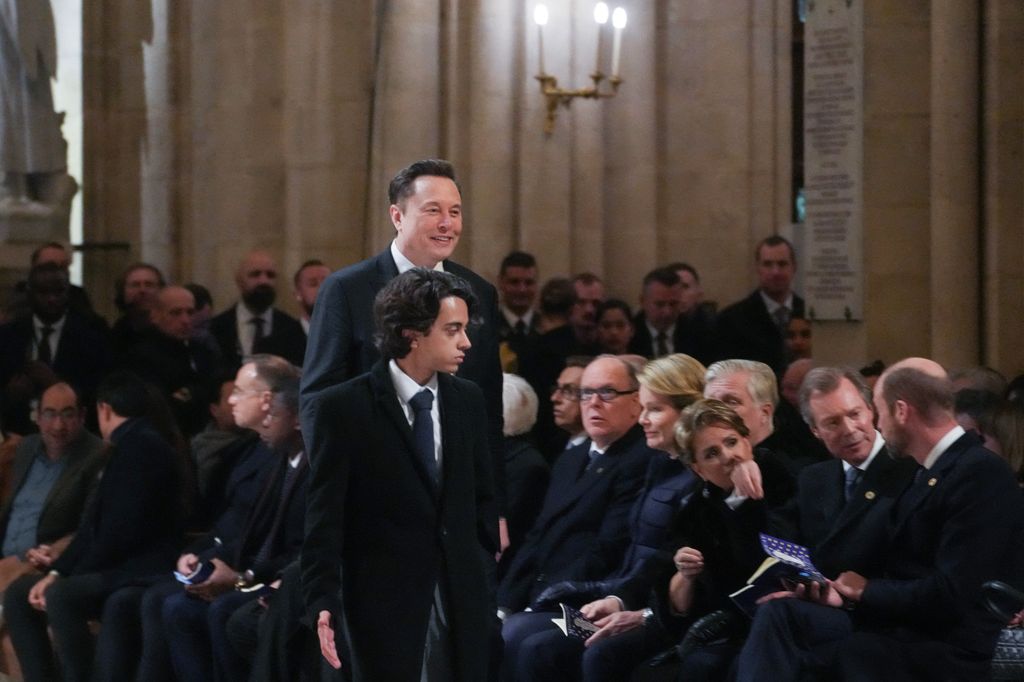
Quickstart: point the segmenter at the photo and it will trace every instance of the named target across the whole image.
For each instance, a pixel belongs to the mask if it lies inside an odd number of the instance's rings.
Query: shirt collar
[[[390,248],[391,254],[397,267],[399,275],[417,266],[404,256],[398,248],[396,240],[392,240]],[[432,269],[444,272],[443,261],[436,264]]]
[[[956,425],[939,440],[931,450],[923,463],[924,469],[931,469],[942,454],[957,440],[966,433],[962,426]]]
[[[421,385],[411,378],[399,367],[394,359],[390,359],[388,364],[389,372],[395,389],[398,396],[404,404],[408,404],[413,397],[425,388],[429,389],[436,397],[438,389],[437,373],[435,372],[425,386]]]
[[[573,446],[579,445],[583,443],[587,440],[588,436],[585,431],[582,431],[577,434],[573,436],[569,439],[569,443]]]
[[[35,315],[32,316],[34,329],[37,335],[41,335],[42,330],[45,326],[49,326],[53,331],[55,333],[59,334],[66,320],[66,313],[55,322],[48,324],[44,323]]]
[[[876,429],[874,442],[869,456],[860,464],[855,467],[862,471],[867,471],[867,470],[876,456],[885,444],[884,440],[880,433]],[[854,466],[845,461],[842,461],[844,473]]]
[[[774,315],[775,311],[784,304],[791,313],[793,310],[793,296],[792,292],[789,292],[784,302],[780,303],[767,295],[763,290],[759,290],[760,295],[766,306],[769,315]]]
[[[519,319],[523,321],[528,329],[530,326],[535,312],[533,308],[528,309],[521,317],[502,304],[499,309],[511,328],[512,326],[514,328]]]
[[[239,300],[236,308],[238,317],[244,323],[248,323],[251,319],[260,318],[269,324],[272,320],[273,312],[273,306],[269,307],[262,313],[258,314],[248,308],[242,300]]]
[[[645,324],[650,334],[652,341],[656,341],[661,332],[653,327],[645,317]],[[664,331],[666,338],[670,343],[674,337],[676,324],[674,321],[671,326]]]

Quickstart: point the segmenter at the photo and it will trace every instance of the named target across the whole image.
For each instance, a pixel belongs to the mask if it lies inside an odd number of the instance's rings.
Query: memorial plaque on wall
[[[809,0],[805,30],[804,142],[806,215],[804,231],[804,251],[800,259],[809,315],[820,320],[862,320],[863,298],[862,233],[863,201],[863,0]]]

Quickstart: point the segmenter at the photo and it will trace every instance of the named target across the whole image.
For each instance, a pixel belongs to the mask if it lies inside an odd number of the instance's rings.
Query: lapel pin
[[[604,467],[599,467],[598,469],[597,467],[596,473],[599,474],[603,473],[604,469]]]
[[[928,480],[928,486],[930,487],[934,487],[937,483],[937,478],[933,477]]]
[[[875,492],[870,490],[869,490],[865,492],[865,498],[868,500],[873,500],[876,496]]]

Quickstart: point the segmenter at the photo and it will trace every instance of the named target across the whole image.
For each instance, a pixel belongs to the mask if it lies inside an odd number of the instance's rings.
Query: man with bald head
[[[302,366],[306,343],[305,333],[299,321],[273,306],[276,298],[277,267],[274,258],[265,250],[252,250],[241,260],[235,275],[235,281],[240,293],[240,300],[233,306],[214,317],[210,322],[210,331],[220,347],[225,367],[232,371],[237,370],[245,359],[255,354],[271,354],[283,357],[296,366]]]
[[[981,587],[986,581],[1010,579],[1019,575],[1017,556],[1024,529],[1020,490],[1007,463],[981,446],[981,440],[958,425],[953,414],[953,386],[942,367],[929,359],[911,358],[895,364],[881,375],[873,395],[880,431],[893,455],[913,460],[916,476],[895,503],[882,575],[870,578],[847,569],[821,590],[815,585],[789,593],[779,593],[759,608],[738,664],[738,680],[799,680],[807,670],[825,670],[834,678],[849,680],[986,680],[997,637],[1003,623],[983,607]]]
[[[638,419],[641,410],[638,397],[639,384],[633,366],[617,356],[601,355],[586,366],[580,379],[579,400],[584,430],[590,439],[561,454],[555,461],[548,490],[540,513],[499,585],[498,606],[507,617],[502,631],[506,643],[505,656],[510,675],[524,636],[536,631],[530,613],[520,613],[550,585],[567,580],[597,580],[610,575],[618,566],[629,542],[629,512],[642,487],[648,463],[655,451],[647,447]]]
[[[214,383],[220,365],[209,347],[191,341],[193,329],[192,316],[195,310],[194,297],[188,289],[170,284],[156,292],[153,299],[151,313],[152,326],[135,346],[129,350],[123,361],[124,366],[161,389],[168,401],[179,427],[187,438],[195,435],[205,426],[210,395],[216,390]]]

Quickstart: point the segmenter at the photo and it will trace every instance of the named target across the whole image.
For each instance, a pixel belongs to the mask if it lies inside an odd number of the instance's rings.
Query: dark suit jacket
[[[318,458],[322,449],[318,435],[312,427],[311,401],[317,393],[369,371],[380,356],[374,344],[373,302],[376,295],[398,272],[389,248],[375,256],[333,273],[321,285],[311,321],[310,332],[302,379],[302,419],[304,439],[312,462]],[[502,377],[497,336],[498,319],[497,294],[493,286],[470,270],[451,261],[444,261],[444,270],[468,281],[480,302],[478,315],[482,318],[482,324],[470,327],[469,336],[472,345],[457,375],[478,384],[484,395],[495,485],[499,503],[504,508]]]
[[[269,447],[253,433],[249,433],[225,448],[222,470],[211,483],[208,498],[202,500],[202,508],[198,520],[201,528],[210,527],[210,532],[193,543],[189,551],[197,554],[214,546],[216,537],[224,541],[241,536],[257,502],[263,493],[274,470],[279,463],[279,459]]]
[[[166,570],[176,559],[183,522],[181,468],[179,455],[159,436],[145,417],[126,421],[111,434],[112,450],[100,482],[86,509],[74,538],[64,552],[51,566],[62,575],[100,574],[109,590]]]
[[[286,313],[275,308],[272,315],[271,333],[254,346],[253,353],[263,353],[281,356],[296,366],[302,367],[306,346],[306,336],[300,322]],[[210,320],[210,332],[216,340],[221,350],[221,357],[225,370],[236,370],[241,366],[242,361],[237,330],[237,309],[234,305]]]
[[[701,316],[687,317],[680,315],[676,321],[672,342],[675,353],[685,353],[705,364],[709,363],[714,360],[712,330],[709,326],[702,324],[705,319]],[[639,312],[633,319],[634,335],[629,345],[629,352],[649,358],[654,358],[656,344],[649,331],[643,312]]]
[[[84,430],[80,437],[68,446],[64,454],[65,468],[49,493],[40,514],[37,530],[37,544],[48,544],[74,532],[78,525],[88,497],[97,484],[99,474],[105,462],[105,446],[102,440]],[[38,454],[44,451],[40,434],[34,434],[24,438],[19,444],[15,454],[12,471],[13,486],[11,495],[0,510],[0,545],[6,533],[14,498],[24,482],[32,463]]]
[[[723,309],[717,319],[717,359],[747,359],[761,361],[768,365],[779,375],[786,367],[783,336],[769,314],[758,288],[757,289],[747,297]],[[794,294],[791,315],[802,316],[805,312],[805,304],[802,298]]]
[[[53,371],[60,378],[69,382],[79,390],[82,404],[89,406],[93,403],[96,388],[100,380],[111,367],[111,358],[108,332],[91,318],[72,310],[68,310],[52,364]],[[4,390],[4,405],[5,429],[24,433],[36,431],[28,421],[29,414],[27,402],[15,401],[6,390],[11,379],[25,370],[35,342],[32,317],[28,316],[0,325],[0,390]]]
[[[283,490],[284,476],[288,464],[285,455],[279,452],[274,454],[276,459],[263,481],[263,490],[248,516],[243,531],[235,536],[223,538],[224,544],[213,551],[212,555],[222,559],[231,566],[240,571],[252,569],[257,582],[271,583],[286,565],[298,558],[299,550],[303,542],[308,483],[308,458],[303,456],[298,465],[295,477],[287,490]],[[268,536],[272,541],[269,554],[264,560],[256,561],[256,555]]]
[[[880,574],[887,556],[889,521],[895,501],[912,478],[915,468],[911,459],[895,460],[884,447],[876,456],[864,474],[849,503],[845,499],[845,479],[842,462],[837,459],[810,465],[800,471],[797,494],[780,516],[780,524],[774,534],[809,547],[815,565],[828,577],[833,579],[842,571],[851,570],[870,578]]]
[[[513,612],[521,611],[549,585],[566,580],[596,580],[610,575],[620,564],[629,541],[629,521],[630,511],[642,487],[649,459],[658,452],[647,447],[640,426],[635,426],[608,448],[601,463],[585,472],[589,459],[589,441],[563,453],[555,462],[543,508],[498,588],[498,606]]]
[[[195,343],[186,344],[153,329],[145,332],[141,340],[128,351],[125,357],[120,359],[120,364],[156,386],[166,399],[183,434],[190,438],[199,432],[209,420],[210,397],[216,395],[219,366],[213,352],[204,345]]]
[[[867,618],[891,631],[909,633],[901,637],[911,641],[930,640],[941,645],[948,658],[931,648],[926,660],[917,662],[933,672],[931,679],[985,679],[998,633],[1005,624],[988,612],[981,603],[981,585],[987,581],[1019,578],[1019,568],[1014,565],[1018,544],[1024,540],[1024,512],[1021,492],[1007,463],[981,446],[978,436],[966,433],[941,455],[931,469],[922,472],[897,501],[884,577],[869,580],[855,614]],[[974,656],[974,662],[965,662],[962,651]],[[907,656],[914,656],[914,649],[907,649]]]
[[[322,445],[322,456],[310,460],[312,475],[308,497],[307,532],[301,558],[304,597],[314,623],[320,610],[330,610],[341,630],[347,630],[351,660],[344,662],[357,680],[418,680],[435,587],[441,588],[450,625],[456,680],[470,682],[488,679],[489,641],[494,615],[484,567],[497,546],[497,518],[493,502],[491,460],[485,431],[486,417],[481,392],[475,384],[449,375],[438,375],[442,436],[441,486],[436,486],[415,453],[412,430],[401,407],[386,364],[378,362],[369,373],[320,392],[307,404],[308,426],[317,433]]]

